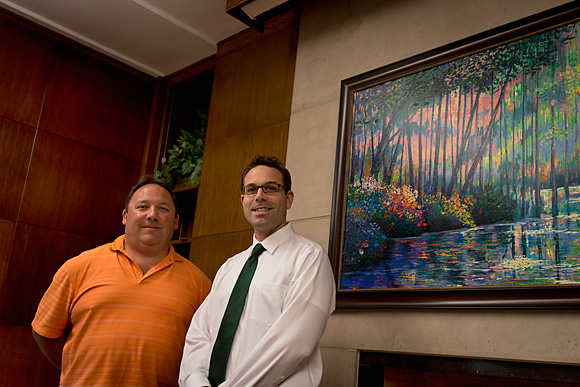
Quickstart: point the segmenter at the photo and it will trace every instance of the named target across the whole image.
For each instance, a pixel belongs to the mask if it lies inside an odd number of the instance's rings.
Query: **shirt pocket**
[[[251,297],[250,312],[249,318],[256,323],[269,327],[278,319],[281,314],[287,290],[287,286],[282,284],[272,283],[262,283],[257,285]]]

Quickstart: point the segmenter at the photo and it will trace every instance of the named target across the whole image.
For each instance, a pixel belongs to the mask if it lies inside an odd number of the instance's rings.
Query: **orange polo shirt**
[[[144,275],[123,249],[124,235],[113,242],[85,252],[65,262],[55,275],[52,283],[40,302],[32,327],[39,335],[49,338],[58,338],[71,326],[63,351],[61,379],[61,386],[177,386],[178,375],[185,335],[194,313],[210,291],[211,282],[194,264],[177,254],[171,246],[168,256]]]

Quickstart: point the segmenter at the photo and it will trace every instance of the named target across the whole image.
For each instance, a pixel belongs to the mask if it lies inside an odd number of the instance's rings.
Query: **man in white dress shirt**
[[[256,271],[251,282],[243,311],[233,341],[225,375],[225,381],[219,387],[259,387],[263,386],[314,387],[319,385],[322,377],[322,361],[318,341],[335,306],[335,283],[328,257],[321,246],[294,232],[292,225],[286,222],[286,212],[292,205],[294,194],[291,190],[291,177],[287,169],[274,157],[256,156],[246,168],[242,176],[242,190],[241,201],[246,219],[255,228],[252,246],[227,260],[217,273],[210,294],[194,316],[187,334],[179,380],[180,386],[189,387],[211,386],[208,377],[211,353],[233,287],[245,263],[256,244],[261,243],[266,250],[259,256]]]

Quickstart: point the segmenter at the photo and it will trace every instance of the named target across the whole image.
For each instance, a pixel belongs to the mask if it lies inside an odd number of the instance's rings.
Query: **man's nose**
[[[149,209],[149,211],[147,213],[147,219],[157,219],[157,209],[153,206],[152,205]]]
[[[264,192],[263,187],[258,187],[257,189],[256,196],[255,194],[256,199],[260,198],[260,199],[266,196],[266,194]]]

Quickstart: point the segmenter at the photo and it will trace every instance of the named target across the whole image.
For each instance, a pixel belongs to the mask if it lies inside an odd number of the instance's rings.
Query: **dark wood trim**
[[[490,359],[482,359],[410,354],[383,352],[360,352],[359,363],[359,386],[366,386],[383,385],[385,367],[427,371],[431,371],[470,375],[548,382],[580,384],[580,366],[576,365],[556,364]],[[380,384],[375,383],[380,379]]]
[[[212,55],[185,68],[177,71],[167,76],[168,86],[172,87],[192,80],[199,76],[207,74],[215,69],[216,61],[216,55]]]
[[[395,309],[530,309],[558,310],[580,309],[580,287],[575,287],[561,286],[563,287],[541,288],[490,289],[434,290],[420,290],[356,291],[340,291],[337,295],[337,307],[353,309],[361,308],[376,309],[384,308]]]
[[[152,102],[143,154],[143,158],[141,164],[140,174],[143,175],[149,173],[153,173],[157,166],[160,144],[162,141],[161,136],[164,131],[163,128],[164,119],[166,112],[168,88],[166,78],[158,78],[156,84]]]

